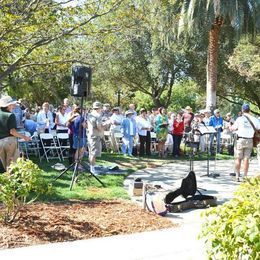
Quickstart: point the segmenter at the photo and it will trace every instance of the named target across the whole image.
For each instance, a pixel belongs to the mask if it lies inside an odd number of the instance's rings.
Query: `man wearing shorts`
[[[12,112],[13,108],[15,107],[16,103],[10,96],[5,96],[0,99],[0,159],[3,167],[5,171],[12,161],[16,162],[16,161],[19,156],[19,152],[18,147],[17,138],[21,138],[27,141],[31,140],[31,138],[17,132],[16,127],[16,120],[15,116]]]
[[[102,142],[101,142],[104,132],[104,127],[106,124],[106,122],[102,122],[102,104],[98,101],[93,103],[93,108],[92,112],[88,115],[88,121],[87,119],[88,125],[88,142],[89,154],[90,172],[93,174],[98,174],[97,170],[95,168],[96,161],[96,157],[100,157],[101,156],[102,146]]]
[[[237,118],[234,124],[231,128],[231,130],[236,131],[237,135],[237,140],[235,148],[235,162],[236,178],[239,183],[240,179],[240,173],[241,163],[243,159],[244,177],[247,177],[249,165],[249,161],[253,147],[253,142],[254,130],[251,124],[248,119],[249,118],[254,125],[256,129],[260,129],[260,124],[258,120],[256,118],[249,114],[250,110],[250,106],[247,104],[243,104],[242,109],[243,114],[242,116]]]

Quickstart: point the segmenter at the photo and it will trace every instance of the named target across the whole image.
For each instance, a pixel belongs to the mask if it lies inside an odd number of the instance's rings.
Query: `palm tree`
[[[220,32],[223,25],[232,25],[240,34],[245,32],[246,33],[250,32],[255,37],[257,30],[260,26],[260,0],[184,0],[182,6],[181,16],[179,24],[179,33],[185,32],[185,31],[189,33],[195,30],[199,30],[208,29],[208,35],[207,68],[207,84],[206,88],[207,90],[206,107],[211,110],[215,109],[216,105],[217,75],[218,45]]]

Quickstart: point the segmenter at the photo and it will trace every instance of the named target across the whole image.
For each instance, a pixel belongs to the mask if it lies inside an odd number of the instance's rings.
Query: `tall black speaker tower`
[[[72,69],[72,79],[71,84],[70,93],[72,96],[81,97],[90,97],[91,87],[92,70],[90,67],[82,66],[73,66]]]

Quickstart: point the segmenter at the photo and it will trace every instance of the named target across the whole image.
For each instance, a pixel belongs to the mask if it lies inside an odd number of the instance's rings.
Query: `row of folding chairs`
[[[113,137],[112,134],[110,131],[105,131],[104,134],[104,138],[106,149],[107,150],[112,150],[115,152],[120,153],[120,151],[122,143],[123,134],[119,132],[117,132],[113,133]],[[154,154],[156,152],[157,148],[157,143],[158,145],[156,138],[156,133],[152,132],[151,133],[151,150]],[[137,141],[136,145],[138,146],[139,145],[138,140]]]
[[[37,132],[36,132],[31,136],[29,132],[24,132],[25,135],[30,136],[32,140],[27,142],[26,141],[22,139],[18,139],[19,149],[28,159],[31,154],[33,154],[36,156],[40,159],[40,161],[44,158],[49,162],[50,159],[56,159],[63,160],[69,156],[69,151],[70,147],[69,142],[69,135],[66,133],[58,133],[54,135],[51,133],[40,133],[39,136]]]

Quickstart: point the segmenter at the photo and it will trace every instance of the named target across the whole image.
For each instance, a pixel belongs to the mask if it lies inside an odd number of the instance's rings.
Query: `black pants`
[[[150,154],[151,156],[151,140],[150,131],[147,131],[147,135],[145,136],[143,136],[139,135],[140,144],[140,148],[139,155],[142,156],[144,155],[144,153],[149,156]]]
[[[174,135],[173,133],[173,156],[177,156],[175,155],[179,156],[180,154],[180,146],[182,138],[182,135]]]

